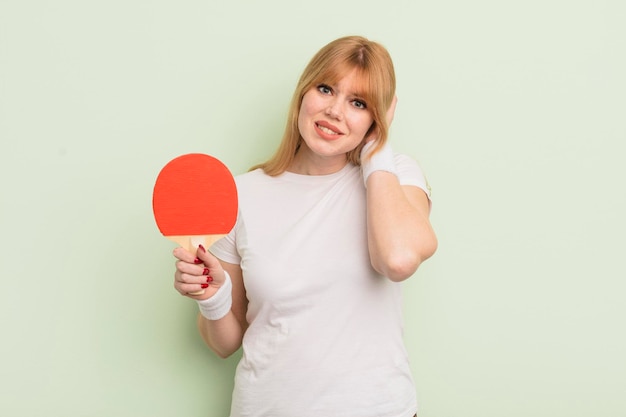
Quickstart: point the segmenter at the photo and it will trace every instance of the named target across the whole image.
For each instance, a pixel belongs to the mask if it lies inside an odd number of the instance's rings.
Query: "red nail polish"
[[[196,257],[194,261],[194,264],[199,264],[203,262],[198,258]]]
[[[213,277],[209,276],[207,278],[207,283],[209,283],[213,281]]]
[[[201,288],[205,289],[209,287],[209,284],[204,283],[206,284],[201,284]]]
[[[204,254],[206,251],[202,244],[199,244],[199,248]]]
[[[209,275],[210,272],[208,268],[205,267],[203,271],[202,275]]]

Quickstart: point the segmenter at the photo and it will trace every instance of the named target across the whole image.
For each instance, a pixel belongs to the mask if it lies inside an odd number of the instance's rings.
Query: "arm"
[[[437,239],[429,221],[430,203],[425,192],[417,186],[402,186],[395,174],[395,163],[391,149],[385,145],[376,158],[365,158],[361,157],[367,192],[367,215],[368,245],[371,262],[374,269],[393,281],[401,281],[407,279],[416,271],[420,264],[435,253],[437,246]],[[398,98],[395,96],[386,114],[388,125],[392,123]],[[377,140],[374,134],[365,140],[371,142]],[[367,152],[367,144],[362,152]]]
[[[224,318],[217,320],[208,320],[202,314],[198,314],[197,324],[200,333],[207,346],[222,358],[227,358],[238,350],[241,345],[244,333],[247,328],[246,315],[248,301],[247,301],[243,284],[242,272],[239,265],[222,262],[221,265],[230,275],[232,284],[232,305],[231,310]]]
[[[198,329],[207,346],[222,358],[226,358],[238,350],[241,345],[244,333],[247,328],[246,315],[248,301],[247,303],[241,268],[237,265],[219,261],[215,256],[208,252],[198,249],[196,256],[203,263],[199,264],[194,263],[195,256],[181,248],[176,248],[173,254],[178,258],[175,285],[176,289],[183,295],[198,301],[210,299],[218,291],[225,281],[224,271],[228,272],[232,285],[232,306],[225,316],[216,320],[210,320],[199,314],[197,320]],[[207,282],[207,275],[203,274],[205,267],[209,269],[209,273],[213,280],[200,296],[188,294],[202,289],[201,285]]]
[[[423,190],[414,186],[402,186],[394,174],[383,171],[374,171],[367,179],[367,211],[368,245],[372,265],[378,272],[394,281],[401,281],[407,279],[416,271],[420,264],[435,253],[437,246],[437,240],[429,220],[429,214],[430,208],[428,198]]]

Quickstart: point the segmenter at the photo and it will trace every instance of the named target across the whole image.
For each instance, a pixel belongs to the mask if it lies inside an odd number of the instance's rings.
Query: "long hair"
[[[373,122],[366,136],[376,131],[378,144],[374,152],[381,148],[387,140],[389,127],[385,116],[395,96],[396,83],[394,67],[389,53],[382,45],[359,36],[349,36],[337,39],[324,46],[310,61],[301,75],[290,104],[286,126],[282,140],[275,154],[267,161],[251,168],[251,170],[262,168],[269,176],[276,176],[286,171],[293,161],[302,141],[298,126],[298,117],[303,97],[306,92],[322,83],[333,85],[356,69],[357,79],[361,85],[359,90],[367,104],[373,118]],[[348,161],[356,165],[360,165],[360,153],[364,143],[346,154]]]

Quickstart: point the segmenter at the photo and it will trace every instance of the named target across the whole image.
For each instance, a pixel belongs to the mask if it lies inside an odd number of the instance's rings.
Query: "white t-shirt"
[[[243,356],[237,368],[230,417],[411,417],[417,412],[416,394],[403,341],[403,332],[400,285],[381,276],[371,267],[367,245],[365,189],[359,167],[349,164],[338,173],[320,176],[308,176],[286,172],[276,177],[267,176],[259,169],[236,177],[239,199],[239,215],[234,231],[211,247],[211,252],[223,261],[241,265],[249,305],[247,313],[248,328],[243,339]],[[426,182],[418,165],[405,155],[395,155],[401,184],[418,186],[429,193]]]

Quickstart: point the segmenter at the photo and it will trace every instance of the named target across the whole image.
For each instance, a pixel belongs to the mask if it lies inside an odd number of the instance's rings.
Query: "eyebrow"
[[[351,90],[350,90],[345,94],[351,97],[353,97],[363,101],[369,101],[365,98],[368,96],[364,93],[364,89],[360,88],[361,89]],[[325,85],[333,89],[334,90],[338,90],[337,86],[337,82],[333,83],[323,82],[319,82],[318,85]],[[358,82],[358,87],[360,87],[364,83]]]

